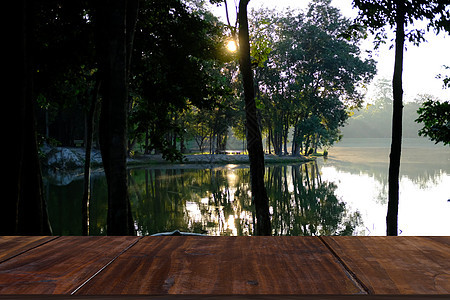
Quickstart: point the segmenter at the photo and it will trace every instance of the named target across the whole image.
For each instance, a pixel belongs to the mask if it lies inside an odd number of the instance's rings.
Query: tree
[[[261,133],[257,119],[257,114],[255,98],[255,91],[253,75],[253,71],[251,67],[249,33],[248,26],[247,7],[249,0],[240,0],[239,5],[239,61],[244,90],[246,119],[247,137],[247,146],[250,163],[252,197],[256,212],[257,219],[256,230],[256,235],[271,235],[271,228],[267,193],[264,182],[264,156]]]
[[[398,0],[390,1],[380,0],[353,0],[354,6],[360,9],[358,20],[363,25],[368,27],[375,35],[376,47],[386,38],[385,27],[386,24],[395,30],[395,53],[394,72],[392,81],[393,91],[392,139],[389,166],[389,175],[388,210],[386,219],[387,229],[387,235],[398,235],[399,174],[401,153],[402,129],[403,91],[402,87],[403,55],[406,37],[411,42],[417,45],[424,40],[424,31],[419,29],[411,30],[406,30],[406,25],[415,23],[413,21],[425,19],[429,21],[428,28],[433,28],[438,32],[442,29],[449,30],[449,9],[450,1]]]
[[[98,103],[100,84],[100,80],[96,80],[95,85],[91,94],[90,104],[87,110],[86,116],[85,151],[84,174],[84,178],[82,202],[82,235],[89,235],[89,228],[88,224],[89,216],[89,207],[91,191],[91,186],[90,184],[91,180],[90,176],[91,170],[91,154],[93,139],[95,117],[97,109]]]
[[[441,142],[445,145],[450,145],[450,101],[441,102],[429,100],[422,104],[422,106],[417,112],[421,115],[417,118],[416,122],[423,123],[423,128],[419,130],[419,135],[426,136],[437,144]]]
[[[419,135],[426,136],[437,144],[437,143],[441,142],[445,145],[450,145],[450,101],[440,102],[429,96],[423,96],[426,100],[418,110],[419,117],[415,121],[419,123],[423,123],[424,127],[419,130]],[[450,76],[440,74],[436,77],[443,79],[443,88],[450,88]],[[450,66],[444,66],[445,69],[449,70]]]
[[[15,2],[14,11],[19,13],[12,18],[14,24],[12,28],[18,30],[11,45],[11,57],[17,57],[18,53],[17,70],[11,76],[12,80],[10,85],[14,91],[18,91],[11,110],[11,115],[16,123],[10,130],[11,136],[9,140],[11,142],[9,152],[12,157],[12,163],[8,165],[8,174],[7,179],[11,181],[7,187],[12,189],[12,193],[7,193],[2,201],[0,235],[51,235],[51,229],[48,219],[46,204],[44,197],[41,170],[39,161],[36,134],[34,108],[33,100],[35,96],[33,86],[33,62],[32,58],[35,39],[32,32],[34,25],[34,18],[33,3],[24,0]]]
[[[102,81],[101,90],[102,99],[100,123],[100,146],[105,173],[108,185],[108,212],[107,231],[108,235],[134,235],[134,225],[132,217],[128,191],[126,160],[127,156],[127,122],[128,100],[128,79],[134,28],[137,17],[137,0],[129,0],[115,1],[105,0],[96,2],[96,34],[100,77]]]
[[[375,61],[361,58],[359,46],[360,37],[344,38],[341,34],[351,22],[342,16],[337,8],[332,7],[330,0],[317,0],[311,2],[306,13],[287,11],[284,15],[264,10],[253,12],[251,32],[259,40],[270,41],[268,47],[261,43],[256,44],[266,59],[256,67],[256,77],[259,89],[258,99],[261,103],[263,122],[271,138],[276,154],[287,153],[288,135],[293,126],[292,155],[298,155],[302,152],[306,154],[311,147],[315,152],[318,147],[331,145],[341,137],[340,130],[348,117],[347,108],[360,107],[363,97],[358,87],[362,87],[370,81],[375,73]],[[269,47],[270,51],[263,51]]]
[[[183,159],[181,153],[177,148],[176,140],[187,138],[186,130],[181,119],[184,111],[194,106],[199,109],[210,109],[218,101],[227,94],[227,83],[221,74],[217,75],[223,64],[228,58],[223,49],[223,39],[222,28],[216,25],[217,19],[209,13],[196,6],[192,2],[176,0],[158,1],[144,1],[141,6],[139,19],[137,25],[131,82],[131,92],[133,96],[133,100],[130,106],[130,131],[132,138],[138,141],[145,139],[146,152],[154,150],[161,152],[164,158],[172,160],[178,160]]]
[[[81,116],[88,110],[91,91],[94,89],[97,66],[94,53],[94,46],[91,2],[87,0],[80,1],[46,0],[35,0],[33,4],[35,8],[34,16],[35,24],[33,31],[35,38],[34,49],[35,91],[38,104],[40,108],[37,112],[38,134],[50,144],[59,144],[63,146],[73,146],[75,140],[82,140],[84,135],[84,120]]]
[[[85,176],[84,195],[82,200],[83,234],[87,234],[88,203],[90,192],[90,162],[98,88],[100,82],[97,78],[97,64],[94,53],[94,27],[92,23],[92,3],[88,1],[80,1],[45,0],[41,1],[33,1],[35,25],[33,31],[35,41],[33,46],[34,66],[34,74],[36,101],[39,108],[37,116],[38,125],[37,127],[39,142],[45,142],[50,145],[73,146],[75,140],[84,139],[85,153]],[[84,113],[84,119],[80,116]]]

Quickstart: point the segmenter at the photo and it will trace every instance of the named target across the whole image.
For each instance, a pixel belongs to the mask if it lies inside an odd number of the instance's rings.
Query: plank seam
[[[70,295],[74,295],[91,280],[95,277],[110,265],[119,257],[139,242],[143,237],[143,236],[140,237],[136,239],[136,240],[127,247],[124,249],[114,257],[106,264],[91,276],[80,285],[71,292]]]
[[[57,239],[61,237],[59,236],[52,237],[53,238],[38,244],[28,249],[22,251],[12,256],[0,261],[0,264],[5,262],[9,260],[17,257],[32,250],[44,245]]]
[[[318,236],[320,241],[324,244],[331,253],[337,260],[338,262],[344,269],[352,280],[358,287],[359,288],[369,295],[372,294],[371,290],[364,284],[362,280],[360,280],[357,276],[350,268],[341,258],[334,250],[322,237],[323,236]]]

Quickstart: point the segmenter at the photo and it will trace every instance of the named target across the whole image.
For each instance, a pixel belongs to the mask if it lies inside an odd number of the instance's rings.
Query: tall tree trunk
[[[300,156],[301,146],[300,148],[301,142],[301,141],[299,142],[300,139],[298,126],[299,122],[299,120],[297,119],[294,126],[294,131],[292,145],[292,156]]]
[[[108,186],[108,202],[107,235],[134,235],[134,229],[128,190],[128,184],[126,160],[127,156],[127,131],[128,83],[129,56],[126,49],[131,49],[130,32],[127,33],[127,22],[135,22],[135,20],[127,20],[127,15],[134,15],[127,12],[128,0],[104,0],[98,1],[97,20],[97,37],[98,45],[99,69],[102,79],[102,101],[100,121],[100,146],[104,168]]]
[[[310,136],[308,135],[306,140],[304,144],[305,145],[304,148],[305,146],[304,155],[307,156],[308,156],[309,148],[310,140]]]
[[[271,235],[271,227],[268,202],[268,198],[264,182],[264,156],[261,133],[258,125],[254,89],[253,75],[251,67],[249,37],[247,13],[247,5],[250,0],[240,0],[239,5],[239,22],[240,68],[244,89],[247,135],[247,146],[250,162],[251,184],[252,197],[256,212],[256,235]]]
[[[16,100],[12,101],[12,110],[16,126],[12,126],[7,132],[12,135],[9,139],[11,147],[9,153],[12,157],[12,163],[7,165],[7,179],[12,181],[4,185],[12,189],[13,193],[7,193],[2,202],[2,207],[0,214],[0,235],[51,235],[51,228],[49,223],[46,204],[44,196],[42,177],[38,154],[33,101],[32,50],[32,39],[31,30],[33,26],[31,19],[33,15],[30,1],[21,0],[13,3],[18,6],[11,11],[20,13],[12,18],[15,23],[12,28],[19,31],[12,36],[16,39],[11,44],[11,58],[18,54],[20,60],[16,67],[18,72],[10,74],[12,90],[20,93],[15,96]]]
[[[396,33],[395,56],[395,62],[393,78],[393,108],[392,131],[391,151],[390,154],[389,173],[388,186],[389,184],[388,199],[388,210],[386,219],[387,229],[387,235],[392,236],[396,236],[398,233],[398,216],[399,194],[399,174],[401,154],[402,130],[402,113],[403,109],[402,96],[403,96],[402,83],[403,52],[405,35],[404,31],[405,17],[405,9],[403,0],[398,0],[397,2],[396,19]]]
[[[272,136],[272,142],[274,149],[275,154],[280,156],[282,153],[282,136],[281,132],[282,132],[280,125],[280,124],[281,123],[276,121],[274,125]]]
[[[126,60],[127,71],[126,75],[128,80],[130,75],[131,65],[131,61],[133,49],[134,39],[137,22],[139,9],[139,0],[125,0],[126,2]],[[131,105],[129,108],[131,109]]]
[[[145,133],[144,148],[144,154],[148,154],[150,153],[149,146],[149,139],[148,128]]]
[[[88,225],[89,217],[89,213],[88,209],[90,200],[90,178],[91,154],[93,138],[94,118],[96,110],[98,100],[98,96],[100,85],[100,80],[96,79],[95,86],[91,96],[91,101],[90,106],[87,113],[86,124],[85,149],[84,179],[83,189],[82,208],[82,235],[89,235],[89,229]]]
[[[283,119],[282,133],[283,137],[284,151],[284,155],[288,155],[288,148],[287,144],[288,144],[289,124],[289,114],[284,114]]]

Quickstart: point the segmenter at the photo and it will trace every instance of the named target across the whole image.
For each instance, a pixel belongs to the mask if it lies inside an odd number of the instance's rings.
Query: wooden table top
[[[214,237],[192,236],[116,237],[15,237],[2,236],[0,240],[0,295],[34,295],[38,294],[71,295],[279,295],[443,295],[450,296],[450,237]]]

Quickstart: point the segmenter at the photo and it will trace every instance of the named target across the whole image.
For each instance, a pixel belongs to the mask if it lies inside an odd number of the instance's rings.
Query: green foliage
[[[359,14],[355,24],[360,24],[366,27],[375,37],[375,46],[379,47],[380,44],[385,43],[387,37],[386,24],[391,28],[395,28],[395,19],[399,3],[404,3],[405,13],[405,24],[409,24],[413,25],[416,20],[428,20],[427,30],[434,29],[438,34],[442,29],[450,33],[450,2],[447,0],[443,1],[439,0],[428,1],[422,0],[409,0],[395,1],[373,0],[353,0],[353,5],[359,9]],[[424,30],[419,28],[413,28],[405,32],[405,38],[410,42],[417,45],[424,41]]]
[[[274,11],[269,10],[265,9],[262,9],[256,13],[253,10],[250,22],[252,23],[252,30],[250,38],[251,44],[250,53],[252,60],[252,65],[254,66],[263,67],[265,62],[268,60],[270,54],[273,50],[274,38],[270,36],[267,36],[267,33],[274,29],[275,24],[273,24],[274,20],[272,18]]]
[[[96,64],[95,60],[94,33],[93,25],[88,16],[91,12],[90,3],[86,1],[36,0],[32,5],[34,12],[33,17],[35,26],[33,26],[33,61],[34,97],[38,104],[39,109],[37,113],[38,133],[56,139],[62,142],[64,146],[70,146],[74,139],[83,139],[83,132],[84,120],[80,117],[86,108],[95,83]]]
[[[422,107],[418,109],[419,118],[416,119],[416,122],[423,123],[423,128],[419,131],[419,135],[426,136],[437,144],[441,142],[445,145],[450,145],[450,101],[441,102],[429,100],[422,104]]]
[[[128,133],[130,152],[134,144],[141,145],[148,151],[155,150],[172,160],[180,160],[184,140],[194,138],[190,129],[193,123],[185,119],[186,111],[195,108],[210,119],[205,123],[213,136],[223,135],[232,123],[237,111],[238,92],[231,90],[236,72],[234,63],[230,64],[228,69],[224,65],[235,57],[224,48],[227,28],[205,9],[204,1],[190,0],[170,0],[166,1],[144,1],[140,3],[139,15],[135,35],[130,69]],[[70,2],[58,0],[34,2],[36,25],[34,29],[35,43],[35,97],[39,108],[38,121],[39,134],[43,136],[49,131],[49,138],[59,140],[63,146],[70,146],[74,139],[82,139],[84,135],[84,118],[80,116],[86,111],[95,92],[97,76],[97,66],[94,42],[95,13],[91,2],[85,1]]]
[[[181,153],[177,153],[176,137],[186,137],[187,131],[185,127],[186,123],[183,119],[183,112],[194,106],[203,109],[214,107],[217,101],[229,94],[228,84],[219,70],[226,57],[222,55],[224,37],[220,27],[215,25],[217,21],[210,13],[190,7],[177,0],[169,1],[147,1],[142,3],[135,39],[135,47],[133,55],[132,80],[131,85],[133,93],[139,95],[134,103],[130,116],[130,123],[135,125],[130,135],[136,139],[141,140],[146,136],[149,140],[147,150],[157,149],[162,152],[165,157],[172,159],[181,159]]]
[[[448,75],[444,75],[440,74],[435,77],[438,79],[442,79],[443,81],[443,89],[450,88],[450,76]],[[444,65],[443,68],[447,70],[450,70],[450,66],[448,66]]]
[[[339,127],[343,126],[347,118],[346,107],[360,107],[363,98],[357,87],[367,84],[372,78],[375,72],[375,61],[360,59],[360,51],[357,44],[360,38],[355,37],[348,39],[340,36],[351,22],[342,17],[339,11],[330,5],[330,0],[312,1],[306,13],[290,11],[283,14],[268,10],[261,10],[252,14],[251,34],[254,39],[255,53],[261,48],[258,40],[266,40],[268,51],[264,52],[263,65],[259,61],[256,70],[256,78],[260,92],[258,98],[262,100],[261,110],[263,126],[267,126],[266,130],[272,138],[276,153],[280,154],[282,143],[286,143],[289,129],[294,128],[294,143],[298,149],[304,144],[305,151],[312,143],[315,148],[325,145],[330,145],[340,138]]]

